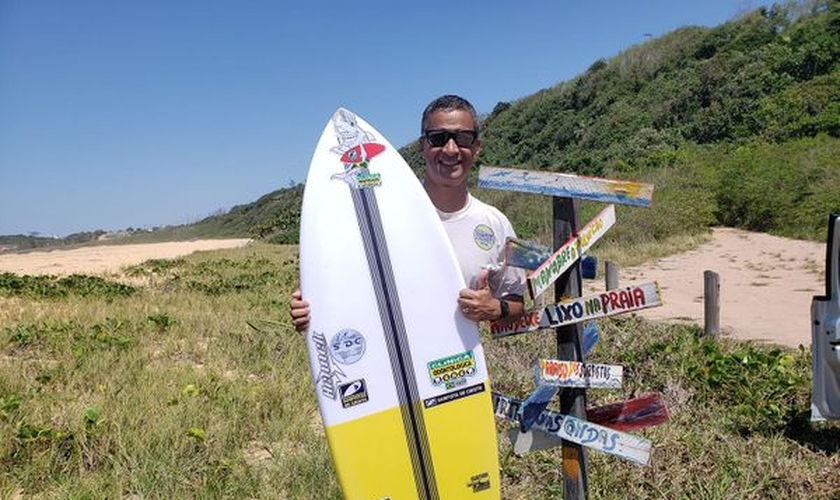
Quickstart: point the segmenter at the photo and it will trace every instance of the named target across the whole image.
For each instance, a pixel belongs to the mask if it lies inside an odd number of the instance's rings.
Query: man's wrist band
[[[499,299],[500,307],[500,314],[499,319],[504,319],[508,317],[509,315],[509,303],[504,299]]]

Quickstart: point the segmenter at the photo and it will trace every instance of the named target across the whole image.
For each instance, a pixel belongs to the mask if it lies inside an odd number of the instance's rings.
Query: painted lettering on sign
[[[576,237],[569,240],[538,268],[527,276],[530,293],[532,297],[537,297],[542,293],[578,259],[578,250]]]
[[[577,261],[583,253],[587,251],[596,241],[600,239],[615,222],[615,210],[614,205],[609,205],[594,218],[575,235],[571,238],[541,265],[527,276],[528,284],[532,298],[535,298],[541,294]]]
[[[491,333],[495,336],[504,336],[508,331],[523,332],[539,329],[541,314],[541,310],[534,310],[525,313],[525,314],[515,321],[508,323],[497,321],[491,321],[490,326]]]
[[[616,365],[597,364],[574,361],[547,359],[539,359],[535,365],[535,380],[538,385],[549,385],[563,387],[585,387],[618,388],[622,386],[623,372],[623,367]]]
[[[584,446],[618,456],[642,465],[647,464],[652,446],[649,440],[622,432],[613,430],[576,417],[545,410],[535,419],[532,428]],[[520,400],[493,392],[493,401],[496,416],[507,420],[518,421],[518,411],[522,404]]]
[[[492,322],[490,329],[494,338],[499,338],[511,335],[529,332],[542,328],[557,327],[608,316],[636,311],[652,307],[656,307],[662,304],[658,282],[651,282],[628,287],[621,290],[613,290],[564,301],[546,307],[541,310],[534,310],[527,312],[521,320],[512,323]],[[533,314],[539,314],[539,322],[535,326]]]
[[[563,197],[586,199],[637,206],[650,206],[654,188],[653,184],[646,184],[632,181],[614,180],[553,172],[538,171],[482,166],[479,171],[478,187],[515,191]]]

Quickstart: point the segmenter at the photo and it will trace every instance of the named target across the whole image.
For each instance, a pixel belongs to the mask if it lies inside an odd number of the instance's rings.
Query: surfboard
[[[368,123],[342,107],[334,113],[324,129],[311,160],[303,196],[300,239],[301,289],[311,308],[311,321],[306,336],[312,377],[336,473],[346,499],[370,500],[500,499],[500,482],[497,440],[487,368],[477,325],[459,314],[456,298],[465,285],[455,255],[438,215],[416,176],[391,144]]]

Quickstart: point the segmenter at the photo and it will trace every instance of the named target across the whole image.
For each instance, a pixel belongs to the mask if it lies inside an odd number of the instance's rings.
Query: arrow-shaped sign
[[[539,416],[534,423],[533,428],[571,442],[607,453],[644,465],[648,463],[652,445],[649,440],[626,433],[618,431],[575,417],[545,410]],[[494,413],[498,417],[509,420],[516,421],[517,413],[523,401],[493,392]]]
[[[584,253],[608,231],[616,222],[615,205],[609,205],[597,215],[553,254],[527,276],[528,287],[532,298],[535,298],[541,294],[577,261],[580,256]]]
[[[662,302],[658,283],[654,281],[628,287],[618,290],[612,290],[564,301],[539,309],[528,311],[516,321],[507,323],[493,320],[490,324],[491,335],[496,339],[546,328],[550,328],[573,324],[588,320],[636,311],[653,307],[661,306]]]
[[[535,365],[535,381],[537,385],[547,385],[559,387],[598,388],[621,388],[623,379],[623,367],[618,365],[599,364],[574,361],[567,361],[552,359],[538,359]]]
[[[612,180],[594,177],[588,177],[552,172],[482,166],[479,171],[478,187],[548,195],[560,197],[585,199],[636,206],[650,206],[654,188],[653,184],[646,184],[632,181]]]

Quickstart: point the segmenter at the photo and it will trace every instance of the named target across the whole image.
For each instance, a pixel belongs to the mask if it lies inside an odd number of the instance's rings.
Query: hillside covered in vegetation
[[[712,225],[724,225],[796,238],[824,239],[827,214],[840,211],[840,29],[840,2],[833,0],[800,0],[758,9],[714,28],[688,26],[627,49],[611,59],[596,60],[584,74],[514,102],[500,102],[482,118],[483,149],[477,163],[644,181],[656,184],[652,210],[618,210],[624,228],[609,235],[631,244],[638,240],[704,232]],[[256,201],[187,225],[131,234],[130,241],[248,236],[276,243],[297,243],[302,184],[270,192]],[[478,195],[507,212],[522,237],[549,238],[550,201],[535,196],[477,190]],[[416,142],[400,149],[409,164],[422,176],[423,163]],[[584,206],[584,216],[596,208]]]

